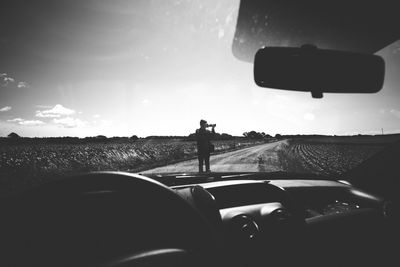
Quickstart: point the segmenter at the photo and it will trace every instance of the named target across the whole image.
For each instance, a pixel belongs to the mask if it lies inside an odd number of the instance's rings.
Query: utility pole
[[[382,132],[382,135],[384,135],[383,128],[381,128]]]

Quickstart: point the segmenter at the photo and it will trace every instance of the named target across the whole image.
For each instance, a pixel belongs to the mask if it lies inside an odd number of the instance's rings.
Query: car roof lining
[[[241,0],[237,24],[232,49],[234,56],[243,61],[252,62],[258,49],[265,46],[299,47],[305,44],[313,44],[319,48],[359,52],[364,53],[374,53],[399,39],[400,31],[397,5],[396,1],[390,0],[373,1],[351,0],[322,1],[316,0],[291,1],[287,0]]]

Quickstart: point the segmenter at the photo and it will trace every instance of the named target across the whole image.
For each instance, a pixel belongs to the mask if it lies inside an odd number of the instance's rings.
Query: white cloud
[[[36,111],[36,117],[38,117],[45,118],[43,117],[52,118],[58,118],[62,116],[67,116],[71,115],[75,113],[75,110],[74,110],[64,107],[60,104],[56,104],[53,108],[46,110],[40,110]]]
[[[10,106],[6,106],[2,108],[1,107],[0,112],[6,112],[12,109],[12,107]]]
[[[15,82],[15,79],[9,76],[7,76],[9,75],[5,73],[1,73],[0,76],[1,80],[0,81],[1,81],[1,85],[3,86],[7,86],[10,83]]]
[[[72,128],[84,126],[86,123],[83,121],[79,119],[70,117],[64,117],[66,118],[54,119],[53,120],[54,123],[62,126],[66,128]]]
[[[8,83],[9,82],[15,82],[15,79],[11,77],[4,77],[3,81],[4,79],[4,82]]]
[[[17,87],[20,88],[29,88],[30,87],[28,83],[24,82],[18,82]]]
[[[15,118],[13,119],[7,120],[7,122],[17,123],[21,125],[30,126],[36,126],[42,125],[46,124],[42,121],[38,120],[25,120],[21,118]]]
[[[24,120],[20,118],[17,118],[13,119],[7,120],[7,122],[20,122]]]
[[[100,118],[100,115],[98,114],[94,114],[93,117],[96,118]]]
[[[304,115],[304,119],[309,121],[313,121],[315,119],[315,115],[311,113],[305,113]]]
[[[36,115],[35,115],[36,117],[45,118],[57,118],[61,116],[60,114],[46,114],[41,111],[36,111]]]
[[[37,120],[25,120],[18,122],[19,124],[29,126],[37,126],[45,124],[43,121]]]
[[[2,86],[7,86],[11,83],[16,83],[16,86],[19,88],[28,88],[31,86],[26,82],[22,81],[18,81],[18,83],[14,78],[9,76],[7,73],[0,73],[0,82]]]
[[[143,105],[147,105],[151,102],[147,99],[143,99],[142,102]]]

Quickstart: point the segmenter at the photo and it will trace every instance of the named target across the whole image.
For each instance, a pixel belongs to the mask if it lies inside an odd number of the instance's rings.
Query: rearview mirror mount
[[[323,50],[311,45],[305,45],[300,48],[278,47],[265,47],[261,49],[256,53],[254,63],[254,78],[257,85],[261,87],[289,90],[310,92],[314,98],[322,98],[323,93],[375,93],[381,90],[383,86],[385,67],[384,60],[379,56],[375,55],[329,50]]]

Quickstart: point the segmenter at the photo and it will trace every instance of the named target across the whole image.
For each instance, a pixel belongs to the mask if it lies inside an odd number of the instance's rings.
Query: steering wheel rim
[[[157,236],[151,236],[153,232],[166,235],[159,240],[161,244],[156,244],[152,247],[139,245],[129,252],[125,251],[122,256],[113,256],[106,260],[107,266],[125,266],[145,262],[145,266],[154,258],[156,262],[162,257],[164,266],[168,265],[166,261],[176,262],[176,257],[188,259],[191,251],[206,254],[216,250],[218,241],[213,228],[197,210],[172,190],[161,183],[140,175],[120,172],[92,172],[45,184],[29,192],[23,197],[22,208],[27,211],[25,219],[31,221],[36,229],[43,223],[42,219],[34,220],[43,216],[53,218],[49,211],[65,217],[75,215],[74,207],[79,210],[78,214],[84,217],[87,210],[80,211],[82,203],[88,198],[90,199],[105,195],[118,196],[119,205],[131,201],[137,202],[132,204],[135,208],[132,212],[138,212],[131,221],[141,227],[146,226],[146,216],[153,220],[158,218],[156,213],[160,213],[162,217],[158,223],[149,222],[149,226],[153,227],[158,224],[162,229],[137,229],[133,226],[133,235],[138,242],[142,240],[148,245],[157,240]],[[69,207],[71,201],[76,205],[65,215],[63,210],[58,214],[55,210],[60,207]],[[37,244],[31,239],[30,247],[35,247]],[[182,232],[164,233],[169,230],[174,231],[182,230]],[[37,240],[39,235],[34,235],[33,240]],[[123,219],[130,218],[129,215],[124,215]],[[29,226],[25,233],[33,229]],[[58,228],[51,233],[58,233]],[[136,255],[146,255],[140,258]],[[119,209],[118,205],[112,209]],[[150,240],[143,239],[150,238]]]

